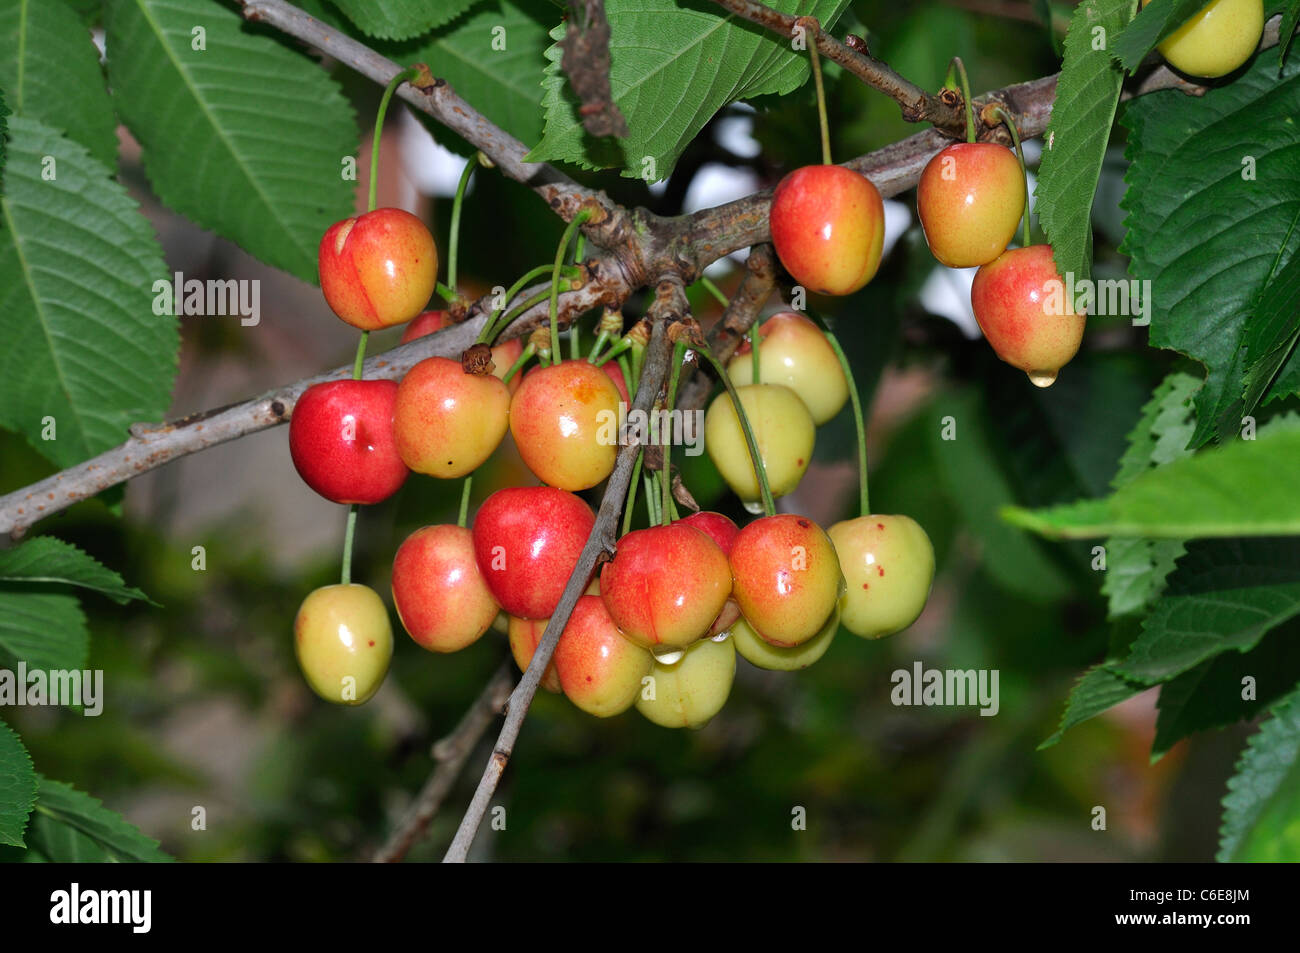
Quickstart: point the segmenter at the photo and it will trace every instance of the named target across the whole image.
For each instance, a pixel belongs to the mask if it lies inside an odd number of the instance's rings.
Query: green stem
[[[610,346],[608,351],[593,362],[594,365],[599,367],[610,360],[621,356],[631,346],[629,341],[625,336]]]
[[[567,225],[557,248],[553,269],[550,293],[549,316],[553,355],[558,361],[562,354],[560,347],[558,328],[558,300],[560,271],[567,251],[574,234],[591,215],[590,209],[582,208]]]
[[[756,320],[751,326],[749,332],[749,338],[751,347],[752,367],[752,381],[755,385],[761,383],[760,340],[760,336],[758,332],[758,323]]]
[[[724,307],[729,307],[730,302],[726,295],[722,292],[714,282],[706,276],[702,274],[699,280],[700,284]]]
[[[670,513],[674,508],[670,491],[671,479],[671,450],[673,439],[671,431],[672,412],[675,407],[676,396],[680,373],[686,350],[686,341],[678,341],[674,347],[672,359],[672,369],[666,397],[665,408],[668,412],[666,416],[670,427],[670,432],[663,444],[663,472],[666,476],[664,494],[664,509]]]
[[[646,473],[642,476],[645,491],[649,526],[656,526],[660,524],[658,508],[658,498],[653,474]]]
[[[1023,222],[1023,246],[1027,247],[1031,244],[1030,227],[1030,203],[1029,188],[1023,148],[1016,124],[1010,113],[999,105],[994,107],[993,114],[1000,121],[1006,124],[1011,134],[1022,172],[1022,178],[1024,182],[1025,206]]]
[[[620,536],[625,536],[630,531],[642,464],[643,453],[638,451],[629,485],[628,494],[625,506]]]
[[[358,509],[358,504],[350,504],[346,523],[341,576],[341,584],[346,585],[351,584],[352,553]]]
[[[838,358],[846,378],[853,409],[858,440],[859,460],[860,516],[868,516],[871,512],[869,505],[867,457],[865,424],[860,395],[852,371],[850,363],[836,337],[827,330],[825,336]]]
[[[828,118],[825,99],[825,94],[817,45],[817,36],[805,37],[807,42],[816,92],[823,164],[832,165]]]
[[[620,354],[617,358],[617,362],[623,374],[625,385],[627,386],[629,395],[635,394],[638,381],[625,354]]]
[[[377,204],[377,190],[380,150],[384,121],[389,104],[396,88],[404,82],[414,78],[418,75],[417,68],[411,67],[398,73],[390,80],[383,93],[376,115],[369,179],[368,211],[374,211]]]
[[[454,303],[458,298],[458,294],[447,285],[436,281],[435,288],[436,294],[449,304]]]
[[[946,83],[947,87],[952,88],[954,71],[959,78],[965,112],[967,143],[974,143],[976,139],[976,134],[969,82],[964,63],[960,57],[954,57],[950,63]]]
[[[584,260],[585,252],[585,235],[579,232],[574,244],[574,250],[573,261],[575,264],[580,263]]]
[[[469,474],[464,480],[458,516],[457,526],[463,528],[467,525],[467,520],[471,491],[473,480],[473,475]]]
[[[531,342],[522,349],[520,356],[503,377],[503,383],[508,383],[512,378],[528,361],[532,359],[536,352],[535,346]]]
[[[696,351],[711,363],[725,387],[730,397],[743,431],[759,486],[765,515],[770,516],[775,515],[775,506],[768,482],[765,468],[751,426],[739,397],[722,364],[709,351],[701,349]]]
[[[632,346],[630,357],[630,364],[631,378],[626,380],[629,394],[634,394],[639,384],[645,357],[645,348],[641,346]],[[620,366],[624,369],[626,379],[627,369],[622,363],[622,358],[620,358]]]
[[[579,328],[576,323],[569,328],[570,350],[570,358],[577,361],[580,357],[579,342]]]
[[[530,282],[550,272],[553,267],[549,264],[535,267],[524,274],[507,290],[504,296],[502,305],[491,313],[475,343],[491,343],[502,328],[497,327],[499,317],[507,308],[515,296]]]
[[[458,245],[462,207],[464,198],[471,175],[478,164],[475,158],[470,158],[466,163],[460,178],[453,202],[449,231],[448,252],[448,285],[454,294],[457,286]]]
[[[360,380],[362,376],[365,355],[368,341],[369,331],[362,331],[358,344],[355,356],[352,377],[353,380]]]
[[[588,355],[588,362],[595,364],[597,357],[608,342],[609,332],[601,329]]]

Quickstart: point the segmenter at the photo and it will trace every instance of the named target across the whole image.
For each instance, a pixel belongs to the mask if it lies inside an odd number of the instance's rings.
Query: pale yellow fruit
[[[815,440],[815,425],[807,408],[792,389],[776,384],[750,384],[735,389],[753,431],[773,498],[781,497],[796,488],[811,459]],[[729,394],[724,391],[714,399],[707,412],[705,422],[705,448],[726,482],[744,502],[761,500],[761,493],[743,430]]]
[[[840,613],[838,607],[832,613],[821,630],[809,640],[792,647],[782,647],[774,645],[760,638],[742,616],[733,624],[730,630],[738,653],[750,663],[762,669],[782,671],[795,671],[809,667],[825,654],[839,628]]]
[[[731,637],[720,642],[707,639],[692,644],[684,650],[679,660],[668,666],[656,660],[636,702],[637,710],[649,720],[664,727],[701,727],[720,711],[728,698],[734,678],[736,650]]]
[[[1260,41],[1264,24],[1263,0],[1213,0],[1161,43],[1157,48],[1171,66],[1188,75],[1206,78],[1216,78],[1232,72],[1245,63],[1255,51]],[[1150,0],[1143,0],[1144,8]]]
[[[834,524],[828,532],[834,544],[847,587],[840,598],[841,624],[856,635],[872,639],[890,635],[910,626],[923,610],[930,592],[935,566],[933,547],[924,529],[911,518],[901,515],[870,515]]]
[[[393,650],[392,630],[387,610],[380,596],[372,588],[357,584],[337,584],[315,589],[302,603],[294,623],[295,651],[301,670],[312,689],[325,700],[339,704],[358,705],[366,701],[376,692],[387,673]]]
[[[808,318],[795,312],[782,312],[769,317],[760,327],[760,382],[789,386],[806,405],[816,425],[822,425],[834,417],[849,399],[848,384],[839,360],[822,330]],[[744,345],[727,364],[728,375],[736,386],[754,383],[752,353]],[[1012,163],[1021,182],[1019,168],[1013,159]]]

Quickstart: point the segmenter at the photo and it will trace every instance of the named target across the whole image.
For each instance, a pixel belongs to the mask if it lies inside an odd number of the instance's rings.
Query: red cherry
[[[688,525],[708,535],[722,550],[724,554],[729,554],[735,539],[740,531],[739,527],[729,518],[722,514],[710,511],[699,511],[683,517],[675,522]]]
[[[590,488],[605,479],[613,469],[618,447],[618,409],[620,395],[611,377],[585,360],[567,360],[558,364],[531,370],[510,402],[509,427],[522,459],[532,472],[546,484],[572,491]]]
[[[402,486],[409,472],[397,450],[392,424],[398,384],[388,380],[340,380],[311,385],[297,401],[290,421],[289,442],[291,456],[298,473],[313,490],[332,502],[373,504],[388,498]]]
[[[406,326],[400,342],[405,343],[441,330],[451,324],[449,314],[446,310],[423,311]],[[491,350],[494,367],[492,374],[503,381],[506,374],[518,359],[523,349],[522,339],[515,338],[494,346]],[[512,394],[518,387],[521,377],[517,373],[506,385]]]
[[[499,490],[487,498],[476,516],[472,533],[477,563],[496,601],[511,615],[529,619],[546,619],[553,613],[596,520],[590,506],[572,493],[550,487],[516,487]]]
[[[549,619],[523,619],[513,616],[508,616],[508,638],[513,658],[522,673],[526,671],[544,634]],[[544,673],[540,684],[545,689],[553,693],[559,693],[561,688],[553,659]]]
[[[475,559],[471,533],[468,529],[452,525],[427,526],[411,534],[398,549],[393,562],[391,590],[400,619],[413,640],[425,648],[437,652],[453,652],[472,644],[490,628],[500,610],[492,597]]]
[[[786,270],[801,284],[815,292],[844,296],[865,286],[876,273],[882,256],[884,229],[883,200],[873,183],[861,174],[840,166],[821,165],[798,168],[784,177],[774,192],[770,215],[770,229],[775,249]]]
[[[467,374],[459,361],[441,357],[432,357],[419,362],[407,372],[399,386],[394,410],[393,431],[401,458],[415,471],[445,479],[462,477],[474,471],[497,449],[507,431],[510,396],[506,386],[492,374]]]
[[[633,644],[620,633],[601,598],[594,595],[584,595],[578,601],[557,645],[553,663],[562,689],[567,697],[582,710],[599,717],[608,717],[625,711],[633,705],[642,689],[642,680],[650,674],[654,660],[648,651]]]
[[[805,517],[781,514],[755,520],[741,529],[729,556],[733,577],[735,598],[745,618],[760,637],[771,644],[787,647],[801,644],[818,634],[835,608],[843,588],[843,577],[834,545],[821,527]]]
[[[1021,220],[1025,202],[1024,178],[1014,151],[996,143],[963,143],[950,145],[932,158],[925,168],[918,185],[917,203],[919,216],[925,236],[933,254],[942,263],[953,268],[978,266],[992,261],[1005,251]]]
[[[605,362],[601,367],[614,383],[624,404],[631,406],[631,400],[626,381],[621,368],[614,360]]]
[[[344,321],[363,330],[373,330],[399,324],[414,318],[430,299],[436,284],[438,254],[431,234],[421,220],[399,208],[382,208],[333,224],[325,233],[319,246],[318,261],[322,291],[331,309]]]

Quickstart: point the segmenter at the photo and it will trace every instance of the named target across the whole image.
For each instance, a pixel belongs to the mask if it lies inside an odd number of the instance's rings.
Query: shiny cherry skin
[[[453,525],[436,525],[416,530],[402,543],[394,557],[391,583],[395,606],[404,627],[416,643],[431,651],[445,653],[457,651],[477,641],[492,625],[500,611],[477,565],[470,530]]]
[[[636,703],[637,710],[649,720],[666,728],[701,728],[721,710],[729,695],[735,677],[736,651],[733,638],[719,640],[707,639],[695,642],[684,650],[681,658],[669,665],[656,660]]]
[[[443,329],[451,324],[449,313],[444,310],[429,310],[421,313],[405,327],[401,340],[403,344]],[[499,344],[491,348],[493,367],[492,374],[503,381],[506,375],[522,353],[523,347],[522,339],[515,338]],[[511,394],[518,388],[520,377],[517,372],[506,385]]]
[[[840,626],[840,615],[837,608],[826,621],[821,630],[809,640],[792,647],[778,647],[760,638],[743,618],[739,619],[730,630],[737,652],[749,663],[761,669],[779,671],[796,671],[809,667],[825,655]]]
[[[681,518],[675,523],[688,525],[708,535],[719,547],[725,555],[729,555],[735,539],[739,532],[739,528],[731,519],[720,513],[709,511],[700,511]],[[711,626],[705,637],[711,638],[729,630],[740,616],[740,610],[734,599],[729,595],[726,602]]]
[[[318,258],[320,284],[328,305],[343,321],[363,330],[374,330],[408,322],[422,311],[434,292],[439,258],[431,233],[420,219],[401,209],[382,208],[335,223],[325,233],[320,242]]]
[[[398,450],[407,466],[418,472],[445,479],[463,477],[477,469],[499,446],[507,430],[510,395],[506,385],[492,374],[467,374],[459,361],[441,357],[432,357],[420,362],[409,370],[398,387],[393,422],[393,428]]]
[[[848,385],[840,362],[821,329],[804,315],[789,311],[772,315],[760,325],[760,378],[763,383],[783,385],[793,390],[806,406],[815,424],[820,426],[834,417],[849,399]],[[727,367],[729,377],[737,387],[753,383],[752,349],[747,337],[741,343]]]
[[[316,589],[303,601],[294,622],[294,641],[296,658],[309,685],[323,699],[337,704],[360,705],[372,697],[382,683],[389,667],[393,646],[392,632],[386,608],[375,590],[360,584],[337,584]]]
[[[393,432],[397,384],[387,380],[341,380],[312,385],[297,399],[290,422],[289,439],[291,458],[300,476],[315,492],[336,503],[374,504],[390,497],[404,484],[409,472],[398,451]]]
[[[525,465],[543,482],[561,489],[576,491],[592,487],[608,477],[613,468],[618,449],[617,428],[621,395],[609,375],[585,360],[569,360],[528,372],[511,401],[509,413],[510,431]]]
[[[932,544],[924,529],[909,517],[901,515],[869,515],[834,524],[828,531],[835,546],[846,581],[846,589],[840,601],[843,627],[859,636],[871,639],[887,636],[907,628],[918,618],[928,599],[934,574],[935,560]]]
[[[780,514],[755,520],[741,529],[729,557],[733,575],[733,593],[744,617],[759,637],[775,646],[792,647],[807,642],[821,631],[835,608],[843,589],[844,582],[834,544],[822,528],[805,517],[789,514]]]
[[[775,189],[770,212],[770,226],[773,243],[782,264],[796,281],[811,291],[832,295],[847,295],[861,288],[874,277],[882,257],[884,230],[884,207],[879,191],[869,179],[845,167],[830,165],[800,167],[786,175]]]
[[[642,679],[649,675],[654,661],[651,653],[626,639],[619,631],[600,596],[585,595],[580,597],[557,645],[554,657],[554,665],[563,693],[580,709],[598,717],[611,717],[632,707],[642,688]]]
[[[523,619],[513,616],[508,616],[508,624],[507,635],[513,658],[521,672],[526,671],[544,634],[549,619]],[[545,689],[553,693],[561,693],[561,686],[553,659],[544,673],[540,684]]]
[[[753,432],[772,496],[778,498],[791,492],[797,487],[811,460],[815,441],[815,424],[805,404],[790,388],[777,384],[760,383],[737,387],[736,392]],[[730,394],[723,392],[715,397],[705,415],[705,450],[731,489],[746,503],[761,499],[759,483],[740,421]]]
[[[953,268],[974,267],[991,262],[1004,252],[1014,236],[1024,212],[1025,202],[1025,182],[1016,154],[1000,143],[961,143],[951,145],[936,154],[925,167],[918,185],[917,201],[919,217],[931,251],[942,264]]]
[[[1201,78],[1217,78],[1231,73],[1246,63],[1259,45],[1265,21],[1263,0],[1213,0],[1159,44],[1158,49],[1170,66],[1188,75]],[[1150,0],[1143,0],[1144,8]]]

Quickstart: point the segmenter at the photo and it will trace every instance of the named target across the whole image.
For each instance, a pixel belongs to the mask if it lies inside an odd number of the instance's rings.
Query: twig
[[[626,121],[613,99],[610,87],[610,27],[605,14],[603,0],[568,0],[569,18],[565,38],[562,42],[563,51],[561,65],[581,103],[578,111],[587,134],[597,137],[626,137],[628,133]]]
[[[444,858],[444,862],[464,862],[508,762],[535,693],[562,633],[599,560],[614,552],[617,531],[639,446],[635,436],[620,449],[592,530],[528,667],[509,700],[505,720],[493,751],[460,826]],[[647,413],[666,381],[671,351],[663,319],[653,325],[646,363],[634,402],[634,409]]]
[[[383,846],[374,854],[373,863],[391,863],[401,861],[415,842],[422,836],[458,777],[483,734],[501,712],[509,696],[513,683],[513,661],[507,658],[490,679],[454,730],[433,745],[434,769],[408,810]]]

